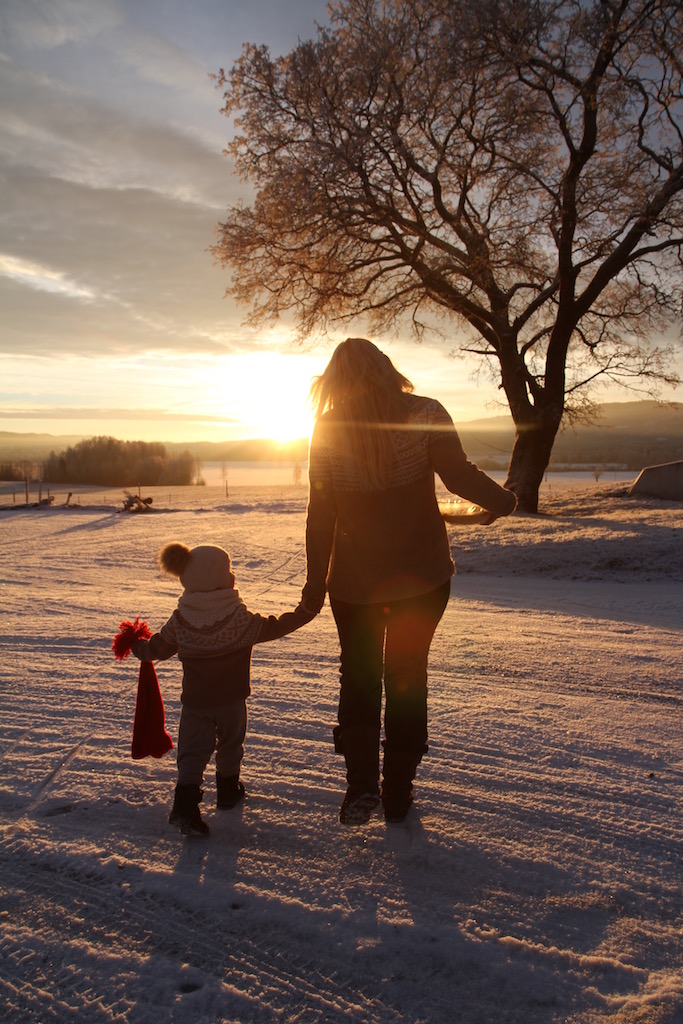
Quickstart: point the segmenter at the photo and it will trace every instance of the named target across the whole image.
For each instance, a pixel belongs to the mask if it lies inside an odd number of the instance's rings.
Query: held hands
[[[306,583],[302,591],[301,607],[309,614],[313,616],[319,614],[324,604],[325,598],[325,589],[321,591]]]
[[[314,606],[309,602],[304,602],[302,599],[294,610],[294,614],[296,615],[305,623],[312,621],[319,613],[320,609]]]

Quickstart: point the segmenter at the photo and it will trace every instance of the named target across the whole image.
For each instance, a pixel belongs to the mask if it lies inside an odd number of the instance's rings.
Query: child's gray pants
[[[244,751],[243,745],[247,724],[247,707],[244,698],[222,706],[205,709],[192,709],[183,704],[181,712],[177,747],[178,785],[193,784],[201,786],[206,767],[214,751],[217,772],[221,775],[230,776],[238,775]]]

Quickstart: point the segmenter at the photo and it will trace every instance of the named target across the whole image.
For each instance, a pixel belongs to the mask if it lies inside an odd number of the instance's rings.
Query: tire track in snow
[[[268,571],[258,575],[256,583],[252,591],[255,597],[259,597],[273,590],[276,585],[287,585],[296,580],[300,580],[302,587],[305,577],[305,552],[301,550],[296,552]],[[247,582],[248,577],[244,576]],[[292,571],[287,571],[292,567]]]
[[[217,1012],[226,1013],[245,1000],[252,1006],[249,1021],[292,1019],[335,1022],[361,1019],[368,1024],[408,1024],[410,1018],[386,1003],[378,992],[366,996],[348,970],[341,969],[333,950],[318,942],[315,962],[299,955],[299,943],[280,922],[272,922],[249,896],[246,907],[231,885],[225,884],[225,902],[217,906],[201,899],[200,885],[193,885],[191,873],[201,869],[202,854],[186,843],[181,860],[187,882],[180,886],[178,876],[132,873],[108,867],[99,870],[90,859],[28,849],[20,839],[1,845],[3,885],[12,893],[12,926],[7,928],[0,945],[5,966],[1,983],[5,1005],[18,1015],[4,1020],[68,1020],[87,1024],[106,1019],[133,1019],[139,1024],[155,1024],[163,1015],[163,1003],[173,1005],[186,984],[188,993],[207,989]],[[120,1000],[136,1006],[135,1014],[118,1017],[115,1005],[98,1014],[97,972],[104,964],[120,979],[114,986]],[[149,964],[157,964],[156,1003],[144,1010],[144,980]],[[27,952],[25,935],[39,935],[52,960],[46,962],[40,945]],[[240,914],[252,914],[248,937],[243,930]],[[87,963],[89,950],[93,974],[85,977],[79,966]],[[111,992],[111,976],[102,981],[106,991]],[[55,948],[61,949],[61,961],[54,962]]]
[[[20,827],[22,823],[38,805],[45,793],[71,763],[76,756],[87,744],[89,737],[85,736],[74,745],[59,761],[55,767],[43,780],[36,789],[32,798],[19,818],[10,824],[3,827],[5,837],[11,835]]]
[[[9,742],[7,746],[4,750],[0,751],[0,761],[11,756],[14,752],[30,734],[30,730],[26,729]]]

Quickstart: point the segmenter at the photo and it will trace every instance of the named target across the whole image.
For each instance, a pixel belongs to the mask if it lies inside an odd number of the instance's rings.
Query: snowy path
[[[434,644],[430,688],[430,751],[421,768],[409,825],[387,829],[380,817],[362,830],[343,830],[336,821],[344,770],[329,741],[335,714],[338,652],[330,610],[298,634],[256,650],[244,776],[249,795],[244,807],[220,814],[213,809],[213,779],[207,774],[206,816],[213,830],[209,841],[182,841],[166,822],[175,769],[172,754],[159,761],[131,762],[129,748],[137,668],[114,662],[108,645],[120,619],[141,614],[156,629],[173,608],[178,590],[154,570],[154,553],[166,539],[220,542],[231,548],[240,591],[250,606],[268,613],[296,603],[303,570],[303,502],[287,497],[132,518],[90,509],[4,514],[0,522],[0,997],[7,1022],[130,1022],[440,1024],[676,1024],[683,1020],[682,854],[683,758],[680,670],[680,574],[567,580],[539,574],[532,552],[547,542],[547,521],[501,524],[497,555],[523,529],[526,575],[495,575],[494,555],[453,581],[453,598]],[[639,528],[628,508],[624,556],[636,547],[639,563],[664,564],[648,523]],[[178,715],[179,665],[159,667],[169,729],[175,737]],[[574,560],[597,542],[590,511],[572,529]],[[681,556],[676,511],[663,509],[673,563]]]

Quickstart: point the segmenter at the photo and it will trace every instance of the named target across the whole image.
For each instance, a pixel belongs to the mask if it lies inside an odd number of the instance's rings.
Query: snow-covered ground
[[[630,499],[617,483],[553,489],[544,497],[544,516],[515,516],[492,527],[449,527],[459,573],[431,654],[430,749],[419,771],[415,805],[405,826],[386,826],[380,817],[358,830],[338,825],[344,766],[331,745],[338,683],[338,646],[330,609],[295,635],[255,649],[244,776],[249,798],[235,811],[215,812],[212,770],[206,779],[205,814],[213,832],[208,840],[184,840],[166,823],[175,777],[174,756],[134,763],[129,755],[138,663],[114,661],[109,645],[120,621],[139,615],[157,629],[175,606],[178,585],[156,571],[155,553],[166,540],[221,543],[231,551],[240,592],[252,609],[275,613],[296,605],[304,572],[305,487],[235,488],[207,487],[157,494],[150,515],[117,514],[120,495],[80,494],[80,507],[65,507],[61,491],[51,509],[8,507],[0,511],[0,998],[3,1022],[304,1024],[344,1022],[363,1024],[679,1024],[683,1019],[683,756],[681,643],[683,559],[680,504]],[[181,669],[175,661],[158,666],[169,731],[176,737]]]

